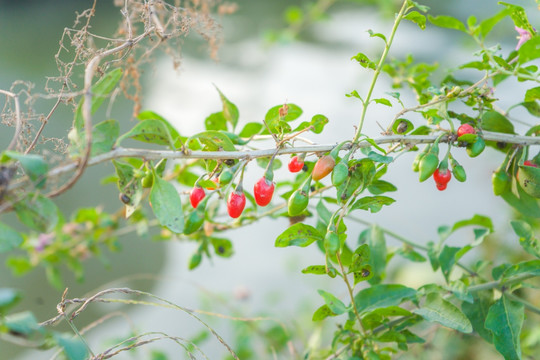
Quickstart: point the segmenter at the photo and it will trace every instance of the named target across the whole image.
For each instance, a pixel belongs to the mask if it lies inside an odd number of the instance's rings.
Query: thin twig
[[[0,93],[12,98],[15,104],[15,118],[16,122],[15,126],[16,126],[14,135],[6,150],[10,150],[14,149],[17,144],[20,135],[22,131],[22,119],[20,109],[19,99],[18,95],[12,92],[0,89]]]
[[[151,29],[148,30],[133,39],[129,39],[122,44],[114,48],[102,52],[94,56],[89,62],[85,69],[84,82],[84,99],[82,113],[84,121],[85,137],[85,151],[77,166],[75,174],[70,179],[70,180],[59,188],[47,194],[47,197],[55,197],[63,193],[72,187],[81,177],[89,161],[92,147],[92,114],[91,116],[92,98],[93,95],[91,90],[92,80],[100,62],[103,58],[130,48],[135,45],[143,39],[150,33]]]

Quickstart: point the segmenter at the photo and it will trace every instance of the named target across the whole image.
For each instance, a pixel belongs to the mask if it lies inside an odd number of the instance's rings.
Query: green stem
[[[342,275],[342,277],[344,280],[347,287],[354,313],[359,323],[361,328],[364,333],[366,332],[365,328],[357,308],[354,296],[353,289],[353,288],[348,280],[347,274],[342,264],[339,252],[336,254],[336,258],[340,267]]]
[[[508,298],[512,300],[520,303],[524,305],[525,308],[532,312],[537,313],[535,314],[540,314],[540,308],[539,308],[525,300],[511,293],[505,293],[505,294]]]
[[[524,274],[518,275],[507,280],[498,280],[472,286],[471,285],[468,289],[469,292],[476,292],[484,290],[495,289],[495,288],[499,289],[504,286],[508,286],[517,282],[520,282],[525,280],[536,276],[537,275],[528,274]]]
[[[375,70],[367,95],[364,101],[360,120],[359,125],[352,143],[356,143],[361,133],[366,115],[368,106],[376,83],[379,75],[385,62],[388,53],[391,46],[397,29],[403,17],[405,12],[408,8],[407,5],[408,1],[405,0],[402,5],[401,9],[397,15],[389,38],[385,45],[383,52]]]

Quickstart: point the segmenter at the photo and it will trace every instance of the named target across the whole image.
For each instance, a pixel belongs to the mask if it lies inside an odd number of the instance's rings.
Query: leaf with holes
[[[305,247],[309,245],[315,241],[322,241],[324,238],[317,229],[309,225],[301,223],[297,223],[290,227],[277,237],[275,244],[276,247],[281,247],[294,246]]]

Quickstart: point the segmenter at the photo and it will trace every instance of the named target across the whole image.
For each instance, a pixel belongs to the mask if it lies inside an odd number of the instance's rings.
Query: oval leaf
[[[150,201],[153,211],[161,225],[166,227],[174,233],[182,233],[184,228],[184,219],[180,197],[176,189],[173,185],[154,174],[154,182],[150,194]]]
[[[295,246],[305,247],[309,245],[315,241],[321,241],[324,239],[317,229],[309,225],[298,223],[293,225],[277,237],[275,244],[276,247],[280,247]]]
[[[506,360],[517,360],[521,359],[520,335],[524,317],[524,306],[520,303],[512,301],[503,294],[499,300],[490,307],[485,323],[485,328],[492,331],[493,335],[493,342],[497,350],[503,355]]]
[[[413,312],[420,315],[427,321],[432,322],[436,322],[442,325],[459,331],[465,333],[472,333],[472,326],[469,320],[461,310],[448,301],[443,299],[438,293],[430,293],[427,297],[426,302],[422,308],[413,310]]]

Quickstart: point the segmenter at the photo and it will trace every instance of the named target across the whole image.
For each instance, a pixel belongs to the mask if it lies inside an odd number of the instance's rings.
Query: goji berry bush
[[[198,321],[203,332],[223,348],[227,358],[242,359],[279,358],[371,360],[422,357],[438,340],[434,328],[456,336],[464,350],[479,342],[505,359],[536,359],[540,350],[539,302],[540,244],[536,236],[540,221],[540,123],[540,70],[540,39],[531,19],[539,14],[528,14],[523,7],[501,1],[495,14],[470,14],[465,21],[438,13],[413,0],[404,0],[396,8],[390,29],[365,29],[382,50],[375,56],[351,50],[351,58],[371,77],[365,94],[353,89],[346,96],[362,105],[353,133],[344,135],[337,145],[301,142],[313,134],[324,134],[333,121],[321,113],[306,117],[300,104],[285,101],[272,107],[256,121],[240,121],[240,110],[224,88],[216,89],[223,108],[204,119],[205,131],[182,135],[169,120],[152,110],[141,110],[142,86],[140,68],[161,48],[176,60],[181,39],[195,30],[208,42],[211,56],[215,55],[219,27],[213,17],[235,11],[234,4],[209,1],[176,2],[127,0],[115,2],[121,22],[116,34],[95,34],[90,31],[96,5],[77,16],[74,28],[66,28],[57,57],[60,74],[49,82],[44,94],[35,95],[17,82],[9,89],[1,89],[3,130],[14,134],[0,156],[0,252],[7,254],[6,268],[19,275],[32,271],[45,271],[52,286],[64,290],[59,268],[67,267],[80,276],[84,271],[84,261],[103,252],[102,245],[117,249],[119,234],[150,235],[160,240],[180,239],[197,244],[188,264],[190,271],[214,257],[233,258],[233,230],[267,218],[287,218],[290,224],[273,240],[278,248],[315,246],[321,255],[316,263],[296,269],[307,277],[326,277],[339,284],[343,291],[319,290],[309,323],[296,323],[305,335],[284,325],[248,332],[248,337],[260,336],[264,345],[258,349],[247,341],[232,344],[229,334],[218,333],[198,312],[149,293],[129,288],[110,288],[78,299],[65,290],[53,318],[38,320],[31,310],[12,311],[22,294],[16,289],[0,288],[0,339],[28,348],[57,350],[56,355],[72,360],[106,359],[159,340],[171,340],[179,346],[172,358],[208,359],[197,340],[186,340],[182,335],[140,331],[104,349],[88,341],[85,333],[102,324],[102,318],[86,325],[74,321],[92,302],[161,306],[178,310]],[[395,165],[413,154],[412,170],[429,190],[449,191],[448,184],[456,181],[468,187],[466,170],[455,154],[462,153],[480,163],[485,152],[500,152],[504,159],[492,176],[493,196],[501,197],[514,214],[508,221],[513,232],[506,240],[516,252],[494,255],[482,251],[487,239],[497,235],[491,218],[463,210],[464,219],[438,228],[436,240],[423,244],[376,224],[369,216],[397,203],[392,196],[401,184],[387,180]],[[468,61],[444,70],[444,77],[436,76],[437,67],[416,61],[413,54],[404,59],[391,56],[395,36],[405,20],[425,31],[454,31],[475,46]],[[115,170],[103,182],[117,184],[119,211],[109,212],[82,204],[72,213],[63,213],[54,198],[69,193],[84,173],[101,163],[111,163]],[[286,12],[288,27],[274,36],[291,38],[327,11],[336,1],[317,0],[305,8],[291,7]],[[60,137],[68,143],[53,156],[39,145],[44,141],[43,131],[60,106],[74,110],[73,123]],[[404,268],[408,262],[424,264],[424,271],[440,274],[442,280],[413,287],[399,282],[387,269],[392,258],[400,256]],[[111,107],[120,96],[132,101],[136,124],[121,135],[120,120],[108,118],[107,104]],[[382,132],[366,135],[364,126],[374,105],[393,108],[394,117],[378,120]],[[494,28],[517,34],[515,49],[504,50],[490,34]],[[504,107],[495,93],[505,86],[522,95],[517,103]],[[32,106],[38,99],[52,101],[49,112],[36,117]],[[244,172],[253,166],[265,171],[253,184],[244,180]],[[457,233],[469,232],[469,241],[460,247],[446,240]],[[392,83],[383,97],[374,98],[383,77]],[[350,231],[351,223],[360,223],[366,228],[358,236]],[[52,326],[65,321],[72,331],[63,333]],[[167,359],[165,352],[152,351],[151,359]],[[403,94],[412,95],[416,103],[404,105]],[[387,236],[403,245],[397,248],[387,245]],[[235,317],[230,320],[252,324],[253,319]],[[285,161],[289,172],[274,175]],[[461,358],[481,359],[469,350]]]

